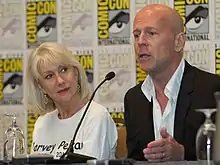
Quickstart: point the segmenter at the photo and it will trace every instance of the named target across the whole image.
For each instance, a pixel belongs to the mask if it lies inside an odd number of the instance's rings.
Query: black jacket
[[[203,114],[195,111],[195,109],[206,108],[216,108],[216,101],[213,95],[215,91],[220,91],[220,77],[216,75],[200,70],[192,66],[186,62],[185,64],[185,68],[181,84],[176,107],[174,122],[174,137],[177,142],[185,146],[185,160],[196,160],[196,155],[195,144],[196,134],[200,126],[204,121],[205,118]],[[155,139],[154,135],[153,116],[153,109],[152,102],[149,102],[141,90],[142,82],[134,87],[128,90],[126,94],[124,99],[125,117],[125,122],[127,133],[127,139],[126,139],[128,151],[128,157],[137,160],[145,160],[143,153],[143,149],[146,148],[147,144]]]

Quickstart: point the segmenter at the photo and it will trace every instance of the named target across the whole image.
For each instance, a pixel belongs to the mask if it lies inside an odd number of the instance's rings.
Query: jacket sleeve
[[[127,134],[126,141],[128,153],[127,157],[130,158],[137,160],[147,160],[144,157],[143,151],[140,149],[143,147],[141,147],[137,138],[138,135],[140,130],[138,130],[135,128],[134,127],[134,122],[136,121],[132,121],[131,108],[129,104],[128,97],[128,93],[126,93],[124,100],[124,109],[126,132]]]

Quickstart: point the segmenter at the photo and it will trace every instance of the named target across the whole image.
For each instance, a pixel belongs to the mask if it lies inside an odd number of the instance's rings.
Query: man
[[[203,122],[204,118],[203,114],[195,111],[195,109],[204,108],[212,108],[216,107],[216,102],[214,96],[214,92],[220,90],[220,77],[210,73],[202,71],[192,66],[183,59],[183,50],[185,43],[184,26],[181,18],[176,11],[164,5],[155,4],[153,5],[148,5],[139,11],[135,17],[133,27],[134,43],[136,58],[140,65],[141,69],[149,73],[145,81],[130,89],[126,94],[124,99],[125,113],[125,121],[127,133],[127,139],[128,157],[138,160],[159,161],[184,160],[196,160],[195,140],[197,131]]]

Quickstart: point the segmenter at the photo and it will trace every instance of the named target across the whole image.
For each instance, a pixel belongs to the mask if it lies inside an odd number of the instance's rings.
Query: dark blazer
[[[174,137],[178,143],[184,145],[185,149],[185,160],[196,160],[195,142],[196,136],[197,131],[202,123],[203,123],[205,118],[203,114],[195,111],[195,109],[204,108],[216,108],[216,101],[214,95],[213,95],[215,91],[220,91],[220,76],[215,75],[198,69],[198,68],[192,66],[186,62],[185,64],[185,68],[178,96],[175,115],[174,124]],[[126,138],[128,153],[128,157],[137,160],[145,160],[143,153],[143,149],[146,148],[147,144],[155,139],[154,135],[153,116],[153,109],[152,102],[149,102],[141,90],[142,82],[134,87],[128,90],[126,94],[124,99],[125,117],[125,122],[127,133],[127,140]]]

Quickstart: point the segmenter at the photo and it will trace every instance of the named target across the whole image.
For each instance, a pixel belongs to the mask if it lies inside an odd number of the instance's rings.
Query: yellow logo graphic
[[[220,49],[216,49],[215,51],[216,63],[216,75],[219,75],[220,77]]]

